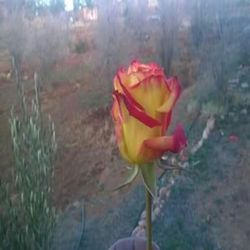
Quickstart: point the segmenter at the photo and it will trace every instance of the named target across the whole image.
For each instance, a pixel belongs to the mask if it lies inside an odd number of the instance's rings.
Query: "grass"
[[[45,123],[40,111],[38,88],[36,84],[36,96],[32,102],[32,108],[28,105],[23,94],[19,93],[21,98],[19,105],[20,110],[17,115],[13,110],[10,120],[10,126],[15,162],[14,175],[12,181],[9,186],[6,182],[0,182],[0,206],[1,212],[0,245],[0,249],[9,249],[13,250],[18,249],[50,249],[52,242],[54,223],[55,225],[55,212],[51,202],[51,184],[53,172],[53,161],[56,148],[54,125],[51,121]]]
[[[216,188],[212,183],[222,183],[228,174],[229,176],[233,166],[237,166],[238,158],[240,155],[240,148],[238,143],[230,143],[228,139],[230,134],[234,134],[239,135],[241,146],[249,137],[249,132],[243,130],[249,122],[247,116],[242,117],[237,110],[242,107],[234,107],[239,118],[236,122],[232,122],[231,117],[226,115],[224,120],[220,120],[219,116],[217,116],[216,129],[211,134],[209,138],[201,149],[196,154],[191,156],[189,160],[190,166],[178,179],[172,190],[170,197],[165,206],[163,215],[157,220],[154,226],[154,239],[158,244],[162,250],[180,250],[193,249],[191,250],[201,249],[208,250],[217,249],[218,245],[217,241],[219,236],[215,235],[215,231],[211,230],[211,221],[218,220],[221,207],[225,206],[225,197],[216,197],[211,200],[215,208],[206,212],[207,217],[203,218],[199,217],[199,201],[195,198],[198,193],[203,197],[205,202],[207,196],[213,197],[212,194]],[[192,139],[196,137],[197,131],[201,131],[199,126],[189,135]],[[220,135],[220,130],[224,130],[224,135]],[[199,164],[194,166],[192,165],[199,160]]]
[[[200,221],[196,216],[195,206],[191,201],[191,197],[194,192],[194,185],[193,181],[182,178],[176,184],[172,190],[171,195],[164,209],[164,213],[156,222],[154,226],[154,239],[162,250],[168,250],[205,249],[209,250],[215,249],[214,244],[211,238],[208,226],[203,222]]]

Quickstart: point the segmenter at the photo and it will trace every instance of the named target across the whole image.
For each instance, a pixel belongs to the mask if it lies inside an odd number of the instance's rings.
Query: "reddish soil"
[[[88,110],[82,105],[79,96],[79,92],[86,91],[85,87],[81,87],[76,84],[62,83],[57,85],[53,90],[43,95],[43,106],[47,113],[51,113],[52,118],[55,122],[58,141],[58,152],[56,164],[55,179],[55,202],[57,207],[63,209],[68,205],[76,201],[81,200],[88,201],[89,209],[93,213],[100,212],[100,210],[116,204],[120,200],[119,194],[111,191],[125,178],[126,170],[125,163],[121,160],[117,149],[109,107],[105,107]],[[99,204],[94,205],[97,201],[102,204],[101,209]]]

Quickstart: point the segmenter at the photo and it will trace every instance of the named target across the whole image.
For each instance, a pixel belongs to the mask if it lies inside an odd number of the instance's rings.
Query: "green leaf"
[[[125,182],[113,190],[115,191],[119,190],[128,185],[132,183],[133,181],[137,176],[139,172],[139,168],[136,164],[134,167],[129,168],[128,172],[128,176]]]
[[[142,175],[144,184],[152,196],[153,197],[155,197],[156,189],[156,176],[155,165],[153,164],[143,164],[145,165],[141,165],[140,168]]]

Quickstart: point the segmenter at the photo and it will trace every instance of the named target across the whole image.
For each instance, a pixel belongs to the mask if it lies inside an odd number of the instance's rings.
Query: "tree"
[[[73,5],[74,11],[77,11],[81,9],[86,6],[86,7],[91,9],[92,8],[94,7],[94,3],[93,0],[73,0]]]
[[[161,62],[164,68],[166,74],[168,75],[171,73],[172,61],[174,54],[174,45],[176,40],[176,36],[178,25],[179,20],[178,19],[178,15],[177,11],[178,9],[178,5],[177,1],[173,0],[159,0],[160,17],[162,29],[162,35],[161,39],[160,52]]]
[[[20,11],[25,4],[25,0],[5,0],[3,3],[8,13],[8,14],[12,14],[17,12]]]
[[[65,9],[65,4],[64,0],[50,0],[49,8],[50,10],[53,14],[57,14],[63,12]]]

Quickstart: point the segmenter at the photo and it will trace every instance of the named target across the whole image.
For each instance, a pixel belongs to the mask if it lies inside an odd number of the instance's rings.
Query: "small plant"
[[[77,54],[81,54],[85,53],[88,49],[88,45],[86,44],[87,43],[81,40],[79,40],[79,42],[78,40],[74,46],[75,47],[74,49]]]
[[[13,109],[11,113],[10,123],[15,161],[14,175],[13,182],[11,186],[12,190],[4,183],[0,185],[0,214],[1,218],[0,241],[0,249],[51,249],[53,232],[55,223],[55,212],[52,206],[51,193],[51,184],[53,176],[53,162],[56,149],[55,132],[54,125],[50,119],[46,122],[43,118],[40,109],[39,92],[36,77],[35,78],[35,98],[31,101],[31,108],[25,98],[24,92],[19,93],[22,98],[19,99],[21,110],[17,114]]]
[[[182,151],[187,144],[187,140],[182,125],[177,125],[172,136],[166,136],[166,131],[170,124],[172,111],[180,95],[181,90],[179,81],[177,77],[172,77],[166,78],[163,68],[154,63],[147,64],[143,64],[138,61],[134,60],[127,69],[122,68],[117,73],[114,79],[114,87],[113,96],[112,115],[115,126],[115,130],[117,142],[121,155],[131,166],[126,182],[119,187],[118,189],[128,185],[134,181],[139,174],[141,174],[145,187],[146,198],[145,201],[146,206],[145,217],[142,223],[146,226],[142,233],[146,235],[146,250],[158,249],[153,247],[152,238],[152,219],[153,199],[156,198],[156,166],[153,162],[158,159],[166,152],[178,153]],[[115,245],[110,249],[122,249]],[[147,100],[151,100],[150,105]],[[141,239],[137,239],[139,243]]]

